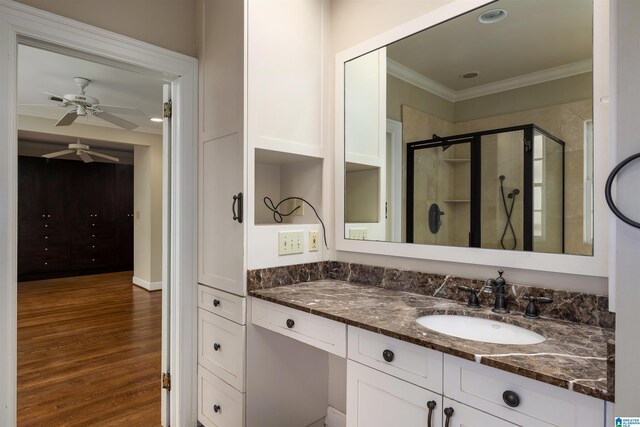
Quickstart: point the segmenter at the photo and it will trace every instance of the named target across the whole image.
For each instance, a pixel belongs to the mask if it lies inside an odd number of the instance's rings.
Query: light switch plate
[[[318,231],[309,231],[309,252],[317,252],[318,250],[319,242],[318,244],[319,235]]]
[[[349,228],[349,239],[358,240],[366,240],[367,238],[367,229],[365,228]]]
[[[303,231],[289,231],[285,232],[278,232],[278,256],[294,254],[299,254],[304,252],[304,236]]]

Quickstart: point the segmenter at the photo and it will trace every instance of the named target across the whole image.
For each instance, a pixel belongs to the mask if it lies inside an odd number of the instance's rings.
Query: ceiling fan
[[[85,89],[92,80],[82,77],[74,77],[73,79],[80,89],[80,94],[66,94],[61,96],[46,92],[45,93],[51,101],[56,101],[60,107],[73,107],[56,124],[56,126],[66,126],[70,125],[76,120],[78,116],[85,116],[89,113],[94,116],[125,129],[131,130],[137,127],[136,124],[112,114],[112,113],[142,115],[146,114],[137,108],[104,105],[103,106],[97,98],[90,96],[85,93]]]
[[[43,155],[41,157],[48,158],[54,158],[62,156],[73,153],[77,154],[85,163],[89,163],[94,161],[92,156],[103,158],[115,162],[119,162],[119,159],[115,157],[93,151],[91,151],[89,145],[81,144],[79,138],[77,143],[72,143],[68,145],[68,149]]]

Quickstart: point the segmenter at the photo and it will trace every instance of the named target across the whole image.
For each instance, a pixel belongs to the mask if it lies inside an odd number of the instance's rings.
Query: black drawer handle
[[[214,299],[213,301],[213,305],[214,307],[218,307],[220,305],[220,301],[218,299]]]
[[[520,402],[520,399],[517,393],[513,391],[509,390],[508,390],[504,392],[502,396],[504,401],[507,406],[515,408],[515,407],[519,406]]]
[[[395,356],[393,352],[393,351],[386,349],[383,352],[383,359],[387,362],[391,362],[393,361]]]
[[[215,413],[221,412],[221,406],[216,404],[216,405],[213,406],[213,409]]]
[[[295,325],[295,324],[294,320],[290,319],[287,319],[286,324],[286,326],[290,329],[294,327]]]
[[[450,420],[454,413],[454,409],[451,407],[449,407],[444,409],[444,413],[446,417],[445,427],[449,427]]]
[[[242,224],[243,220],[243,196],[242,192],[238,193],[238,194],[233,196],[233,202],[232,206],[233,220],[235,220]],[[237,213],[236,210],[236,203],[237,205]]]
[[[436,401],[431,400],[433,401],[427,401],[428,415],[428,420],[427,427],[433,427],[432,424],[432,418],[433,412],[436,407]]]
[[[214,343],[214,347],[213,345],[214,351],[217,351],[221,349],[221,345],[217,343]]]
[[[629,163],[634,160],[640,157],[640,153],[631,156],[624,160],[614,168],[608,177],[606,182],[605,189],[605,195],[606,201],[608,205],[611,210],[620,220],[633,227],[640,229],[640,223],[629,218],[622,213],[617,207],[613,201],[611,193],[613,181],[618,172]]]

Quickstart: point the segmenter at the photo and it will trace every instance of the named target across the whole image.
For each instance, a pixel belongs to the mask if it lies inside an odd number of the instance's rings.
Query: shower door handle
[[[611,172],[607,179],[605,187],[605,195],[606,201],[608,205],[611,210],[620,220],[633,227],[640,229],[640,223],[633,220],[624,215],[617,207],[613,201],[612,194],[611,195],[613,181],[618,173],[629,163],[634,160],[640,157],[640,152],[629,157],[618,164]]]

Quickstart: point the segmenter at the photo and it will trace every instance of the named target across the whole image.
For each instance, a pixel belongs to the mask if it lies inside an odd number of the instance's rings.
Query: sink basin
[[[455,315],[429,315],[420,317],[416,320],[419,324],[431,330],[452,336],[469,340],[491,343],[520,345],[541,343],[547,339],[541,335],[521,327],[505,323],[492,320],[474,317]]]

